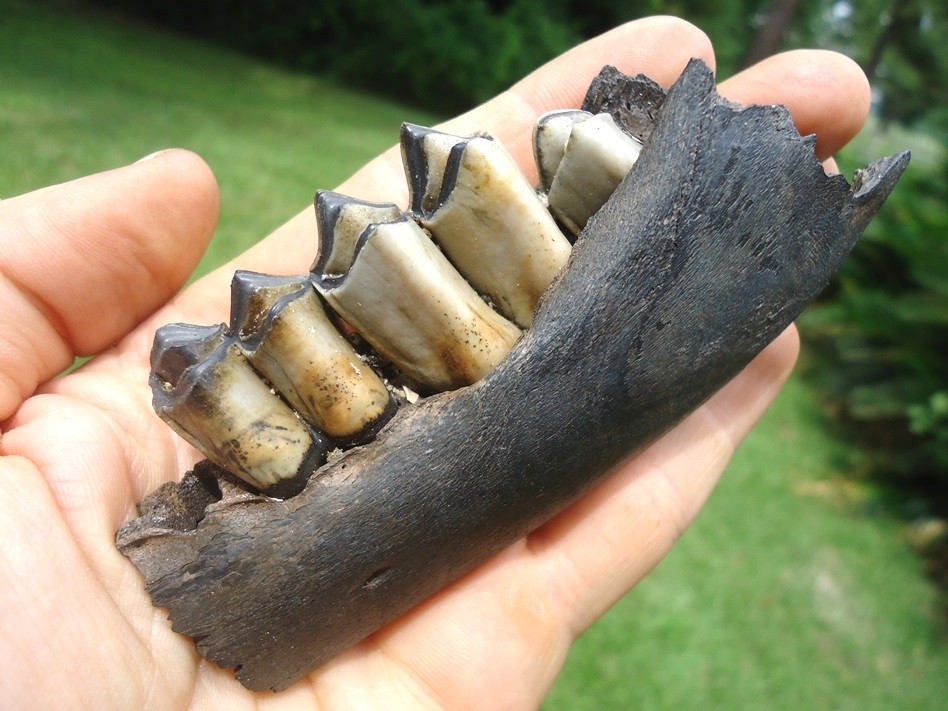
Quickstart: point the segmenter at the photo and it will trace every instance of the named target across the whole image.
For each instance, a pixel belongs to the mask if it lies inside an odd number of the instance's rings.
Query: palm
[[[164,611],[153,608],[135,568],[114,549],[114,534],[145,494],[184,471],[196,456],[151,413],[147,358],[155,326],[174,320],[213,324],[226,318],[228,270],[210,276],[158,311],[190,271],[213,228],[218,198],[211,176],[194,156],[175,151],[135,166],[0,203],[2,287],[10,305],[0,318],[0,417],[3,422],[0,587],[0,638],[7,652],[0,676],[15,705],[75,706],[77,699],[100,708],[219,706],[226,700],[255,703],[255,696],[235,683],[232,674],[199,659],[190,640],[171,631]],[[290,707],[527,708],[536,706],[555,677],[573,639],[658,562],[699,509],[737,443],[772,398],[796,357],[796,337],[788,332],[696,414],[558,518],[272,701]],[[455,133],[492,129],[527,166],[529,125],[542,110],[578,104],[588,80],[604,62],[649,74],[667,86],[692,55],[713,61],[705,37],[684,23],[664,19],[633,23],[570,53],[522,82],[514,90],[452,123]],[[788,103],[802,132],[817,132],[824,159],[853,135],[866,115],[867,87],[847,60],[822,53],[796,53],[773,59],[729,81],[722,91],[740,102]],[[242,267],[278,273],[300,272],[310,264],[314,227],[307,211],[239,260]],[[404,200],[400,169],[392,152],[359,172],[343,189],[362,198]],[[121,337],[121,341],[72,376],[48,381],[76,352],[97,352]]]

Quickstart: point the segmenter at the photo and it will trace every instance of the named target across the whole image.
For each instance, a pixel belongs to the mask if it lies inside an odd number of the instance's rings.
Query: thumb
[[[38,386],[67,367],[76,355],[94,354],[120,338],[171,297],[189,276],[212,235],[218,212],[218,190],[210,168],[196,154],[172,149],[125,167],[40,190],[0,202],[0,366],[0,421],[7,419]]]

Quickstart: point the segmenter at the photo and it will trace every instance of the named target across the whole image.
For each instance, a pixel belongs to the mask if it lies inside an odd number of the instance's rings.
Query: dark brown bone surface
[[[443,587],[550,518],[704,402],[772,341],[826,284],[907,165],[906,153],[884,159],[857,175],[853,189],[842,176],[827,176],[814,156],[814,138],[800,138],[783,107],[736,108],[716,95],[710,70],[693,61],[657,111],[657,121],[633,171],[578,239],[566,270],[541,301],[534,324],[499,367],[477,384],[402,409],[372,444],[352,450],[319,470],[300,494],[283,502],[254,496],[212,504],[194,529],[173,521],[194,521],[213,494],[188,494],[189,514],[174,518],[151,497],[144,514],[117,534],[119,546],[143,572],[155,605],[169,607],[174,629],[195,638],[200,653],[224,667],[237,666],[237,678],[251,689],[284,688]]]

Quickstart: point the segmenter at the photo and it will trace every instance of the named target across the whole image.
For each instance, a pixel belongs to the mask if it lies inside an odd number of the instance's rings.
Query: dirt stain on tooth
[[[232,330],[244,335],[239,345],[250,363],[281,395],[301,417],[336,442],[348,446],[366,441],[394,412],[394,403],[382,379],[370,368],[363,364],[358,354],[328,316],[324,305],[308,277],[271,277],[240,271],[234,278],[234,301]]]

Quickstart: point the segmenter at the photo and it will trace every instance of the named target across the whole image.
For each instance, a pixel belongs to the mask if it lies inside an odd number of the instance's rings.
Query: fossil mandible
[[[686,416],[744,368],[825,286],[908,165],[907,152],[875,162],[849,183],[840,175],[826,175],[814,153],[814,137],[800,137],[784,107],[732,105],[716,93],[711,70],[695,59],[667,94],[645,77],[629,78],[607,67],[592,84],[583,108],[542,117],[535,133],[543,196],[498,197],[518,180],[500,158],[502,179],[488,168],[500,146],[486,137],[459,138],[407,125],[402,135],[412,199],[410,213],[322,192],[317,200],[322,243],[313,274],[296,280],[237,274],[231,327],[172,326],[159,332],[154,350],[156,407],[210,458],[270,495],[248,490],[208,461],[149,496],[117,535],[117,544],[142,572],[155,605],[169,607],[173,629],[193,637],[201,654],[223,667],[237,666],[237,678],[250,689],[282,689],[537,527]],[[328,334],[364,330],[354,349],[345,337],[334,362],[313,367],[295,345],[303,313],[326,321]],[[518,233],[508,249],[492,243],[500,213],[510,206],[516,220],[535,221],[540,246]],[[375,284],[423,267],[395,296]],[[329,414],[340,397],[365,407],[355,419]],[[348,368],[363,373],[354,385],[335,378]],[[361,313],[357,305],[372,301],[388,311]],[[327,313],[311,284],[343,317]],[[579,236],[571,249],[556,224]],[[298,384],[329,372],[308,392]],[[426,232],[446,232],[436,249]],[[323,408],[315,395],[332,392]]]

